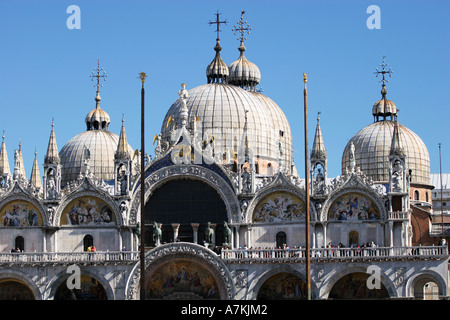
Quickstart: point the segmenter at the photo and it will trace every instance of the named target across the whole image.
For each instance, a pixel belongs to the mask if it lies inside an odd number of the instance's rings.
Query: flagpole
[[[309,173],[308,133],[307,96],[307,90],[306,86],[307,80],[307,75],[303,72],[304,80],[304,120],[305,142],[305,197],[306,201],[305,216],[306,216],[305,223],[305,241],[306,245],[305,251],[306,263],[306,273],[307,299],[311,301],[311,280],[310,245],[310,196]]]
[[[441,152],[441,143],[439,143],[439,153],[440,171],[440,186],[441,190],[440,194],[441,200],[440,198],[441,204],[441,244],[443,245],[445,244],[444,229],[444,224],[443,205],[443,192],[442,173]]]
[[[141,268],[140,277],[140,300],[145,300],[145,219],[144,215],[145,197],[145,129],[145,116],[144,118],[145,113],[144,100],[145,94],[144,83],[147,76],[144,72],[140,72],[140,78],[142,84],[141,93],[141,140],[140,175],[140,182],[141,186],[140,195],[140,222],[141,226],[140,241],[140,270]]]

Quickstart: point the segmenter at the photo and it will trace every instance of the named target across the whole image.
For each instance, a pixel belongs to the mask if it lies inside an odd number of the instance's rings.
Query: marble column
[[[199,223],[191,223],[191,226],[193,230],[193,243],[198,244],[198,233]]]

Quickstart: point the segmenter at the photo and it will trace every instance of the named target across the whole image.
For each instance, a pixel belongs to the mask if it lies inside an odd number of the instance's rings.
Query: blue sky
[[[0,0],[0,36],[2,44],[0,55],[0,130],[4,130],[11,171],[14,163],[13,154],[21,140],[28,179],[36,149],[41,172],[53,119],[59,149],[74,136],[85,130],[84,116],[95,107],[95,87],[89,76],[99,60],[109,77],[101,90],[101,106],[112,118],[110,130],[119,134],[123,113],[129,142],[134,149],[140,148],[140,89],[139,72],[146,72],[146,151],[153,153],[152,138],[159,131],[166,112],[177,98],[181,83],[186,82],[189,89],[206,83],[205,69],[214,57],[215,27],[209,25],[218,10],[229,23],[221,28],[222,59],[229,64],[237,59],[239,42],[232,31],[242,10],[246,11],[245,18],[253,29],[246,42],[246,57],[260,68],[262,75],[260,86],[283,110],[290,123],[294,141],[294,157],[300,176],[304,177],[304,137],[302,72],[308,73],[309,134],[311,148],[317,112],[321,111],[321,125],[328,154],[328,176],[334,177],[340,174],[342,153],[348,140],[361,129],[374,121],[371,112],[373,103],[379,99],[381,86],[374,74],[384,55],[394,73],[387,85],[388,99],[394,101],[399,109],[399,122],[419,135],[426,144],[430,153],[432,173],[439,173],[439,154],[438,143],[442,143],[442,166],[444,172],[450,172],[450,143],[448,128],[450,92],[450,25],[448,1],[391,0],[295,1],[278,0],[184,1],[179,0],[151,1],[100,0],[80,1],[10,1]],[[65,12],[70,5],[78,5],[81,11],[81,30],[69,30],[65,22],[71,15]],[[380,7],[381,29],[368,29],[366,23],[371,14],[365,13],[370,4]]]

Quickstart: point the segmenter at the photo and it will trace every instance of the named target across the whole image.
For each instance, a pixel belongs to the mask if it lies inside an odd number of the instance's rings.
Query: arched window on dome
[[[420,195],[419,190],[415,190],[414,193],[414,200],[419,201],[420,199]]]

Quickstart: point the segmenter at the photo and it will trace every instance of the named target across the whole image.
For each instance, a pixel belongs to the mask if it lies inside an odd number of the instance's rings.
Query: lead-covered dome
[[[391,149],[395,125],[397,121],[400,141],[406,156],[406,164],[408,170],[412,170],[411,183],[427,185],[430,185],[430,157],[426,145],[418,135],[406,127],[398,123],[397,118],[397,109],[395,105],[392,101],[386,99],[387,91],[383,82],[382,95],[382,99],[376,102],[373,107],[372,111],[374,118],[374,123],[365,127],[352,137],[348,142],[343,153],[342,160],[342,172],[345,172],[350,166],[350,145],[354,144],[354,149],[355,165],[360,168],[362,172],[368,176],[375,182],[387,182],[389,179],[389,156]]]
[[[211,135],[214,139],[214,154],[220,158],[231,150],[242,155],[245,140],[244,129],[247,131],[248,145],[254,155],[266,163],[271,163],[272,168],[276,167],[280,158],[284,164],[290,168],[292,160],[291,131],[287,120],[279,107],[275,106],[274,102],[264,98],[262,94],[257,94],[233,85],[221,83],[212,83],[199,86],[188,91],[188,96],[186,103],[188,118],[186,123],[191,124],[195,123],[198,130],[202,130],[203,134]],[[167,112],[161,128],[161,140],[171,145],[174,131],[180,118],[181,106],[181,100],[177,99]],[[284,134],[283,142],[284,150],[280,146],[280,129]]]
[[[85,119],[87,130],[77,135],[68,141],[63,147],[59,153],[62,169],[61,185],[64,187],[68,183],[79,178],[80,174],[85,176],[87,165],[89,171],[93,174],[95,178],[100,180],[109,181],[114,179],[114,156],[118,148],[119,142],[119,136],[108,130],[110,118],[107,112],[100,108],[100,95],[97,93],[95,109],[89,112]],[[133,149],[128,145],[129,155],[133,156]]]

